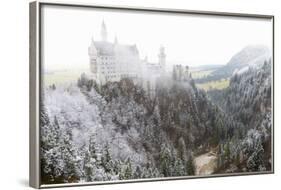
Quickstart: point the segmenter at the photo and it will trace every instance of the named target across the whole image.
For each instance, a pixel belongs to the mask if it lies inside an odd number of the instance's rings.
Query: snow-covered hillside
[[[196,80],[196,82],[202,83],[203,82],[219,80],[223,78],[228,78],[232,76],[236,73],[242,73],[246,71],[247,69],[255,67],[260,67],[264,62],[266,60],[270,59],[271,55],[271,52],[269,48],[265,46],[261,45],[251,45],[244,48],[233,56],[231,58],[225,65],[215,70],[209,75],[207,77],[201,78]]]
[[[196,175],[199,167],[202,173],[208,173],[256,171],[271,170],[270,158],[271,142],[270,98],[271,88],[270,72],[271,64],[266,62],[262,67],[251,68],[239,75],[235,75],[231,78],[230,86],[223,94],[221,101],[211,101],[205,91],[197,89],[192,78],[186,81],[177,81],[170,78],[158,79],[154,95],[149,94],[138,84],[127,78],[100,86],[84,74],[78,79],[77,84],[45,87],[43,91],[40,116],[41,128],[41,174],[43,184],[121,180]],[[203,171],[198,160],[208,152],[212,152],[212,170]]]
[[[271,98],[271,59],[265,60],[263,64],[256,67],[249,67],[249,69],[244,72],[239,74],[237,73],[232,76],[230,80],[230,84],[228,88],[220,91],[218,90],[210,91],[209,94],[214,102],[218,105],[235,121],[240,124],[240,129],[232,132],[237,133],[240,138],[232,140],[226,144],[222,145],[220,149],[220,158],[224,164],[220,164],[223,171],[229,171],[227,170],[230,166],[229,160],[235,161],[238,166],[246,168],[250,171],[262,170],[266,170],[271,167],[272,159],[271,145],[272,125],[271,117],[272,113]],[[229,154],[229,159],[225,161],[225,153]],[[240,171],[237,167],[231,172]]]

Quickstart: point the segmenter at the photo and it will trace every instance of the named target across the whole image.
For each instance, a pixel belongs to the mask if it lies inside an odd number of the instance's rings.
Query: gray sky
[[[43,11],[43,60],[45,69],[60,69],[78,67],[88,67],[89,62],[88,49],[92,37],[96,40],[101,40],[100,34],[101,24],[103,18],[106,24],[108,33],[108,40],[113,42],[115,34],[118,38],[119,43],[132,44],[136,44],[139,50],[142,59],[147,55],[150,61],[157,61],[157,55],[161,44],[165,47],[168,63],[182,63],[194,66],[213,64],[226,64],[230,58],[244,47],[248,45],[262,44],[271,48],[272,40],[271,20],[225,17],[186,15],[183,16],[167,14],[149,14],[128,12],[99,10],[86,8],[68,8],[49,6],[44,6]]]

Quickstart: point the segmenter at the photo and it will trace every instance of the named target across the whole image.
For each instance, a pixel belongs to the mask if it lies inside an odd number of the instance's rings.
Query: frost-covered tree
[[[271,165],[268,161],[270,157],[271,129],[271,115],[270,110],[271,102],[270,63],[266,62],[261,70],[251,69],[244,74],[240,74],[230,79],[230,86],[221,93],[216,100],[208,98],[210,94],[197,89],[194,81],[180,81],[168,79],[156,81],[155,95],[151,96],[145,91],[139,83],[128,78],[98,86],[94,81],[84,74],[78,79],[77,83],[65,86],[57,85],[55,89],[49,88],[44,89],[43,105],[40,113],[41,149],[42,182],[47,183],[57,183],[87,181],[121,180],[130,179],[194,175],[196,169],[194,161],[198,155],[209,152],[218,157],[217,172],[232,171],[228,170],[234,163],[237,167],[235,171],[257,171],[270,169]]]
[[[189,156],[188,160],[186,162],[186,167],[185,165],[186,169],[186,175],[195,175],[195,166],[193,160],[191,156]]]
[[[131,179],[133,177],[133,173],[132,166],[130,158],[129,157],[125,163],[125,167],[124,174],[123,178],[124,176],[124,179]]]
[[[81,160],[78,159],[77,151],[78,153],[78,151],[73,143],[73,139],[71,132],[68,131],[68,132],[61,137],[63,140],[64,141],[60,142],[61,149],[60,147],[63,163],[63,175],[66,183],[67,182],[77,182],[80,180],[80,176],[82,175],[79,165]]]
[[[262,171],[266,170],[264,162],[264,150],[262,145],[260,141],[258,141],[258,142],[255,146],[255,148],[250,156],[247,161],[247,169],[250,171]]]

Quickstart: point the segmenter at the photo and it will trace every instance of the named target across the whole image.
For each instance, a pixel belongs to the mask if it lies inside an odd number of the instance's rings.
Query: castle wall
[[[109,81],[113,82],[115,81],[119,81],[123,78],[139,79],[144,81],[142,84],[147,91],[155,91],[156,79],[165,73],[165,67],[166,57],[163,46],[161,47],[158,55],[159,61],[158,63],[150,63],[142,61],[139,57],[138,50],[135,45],[126,45],[118,44],[117,39],[112,43],[108,42],[104,39],[107,34],[105,23],[103,21],[102,26],[102,31],[101,33],[105,36],[102,36],[103,41],[96,42],[92,38],[92,42],[89,48],[90,65],[90,69],[94,79],[100,84],[104,84]]]

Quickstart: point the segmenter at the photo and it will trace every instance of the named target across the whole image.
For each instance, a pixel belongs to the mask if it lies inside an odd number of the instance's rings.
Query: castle
[[[191,78],[191,73],[189,71],[189,66],[175,65],[174,64],[173,69],[172,77],[174,81],[189,81]]]
[[[92,38],[91,43],[88,49],[88,53],[90,60],[90,68],[92,75],[92,77],[96,80],[98,84],[104,84],[110,81],[110,82],[119,81],[123,78],[129,78],[135,81],[141,80],[143,85],[145,89],[153,91],[155,87],[155,83],[156,79],[165,73],[166,56],[165,52],[164,47],[160,47],[158,58],[158,63],[153,63],[149,62],[147,58],[143,59],[140,59],[139,51],[136,45],[120,44],[115,36],[114,42],[108,42],[107,30],[104,20],[101,27],[101,41],[96,41]]]

